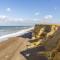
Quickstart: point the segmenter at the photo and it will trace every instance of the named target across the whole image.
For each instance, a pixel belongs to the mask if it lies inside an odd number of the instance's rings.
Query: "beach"
[[[26,44],[28,44],[28,43],[27,39],[20,37],[12,37],[14,38],[9,38],[9,40],[5,41],[0,43],[0,60],[25,60],[24,56],[23,56],[19,53],[24,50],[25,48],[26,50]]]
[[[31,35],[32,32],[30,32],[21,36],[13,37],[8,38],[8,39],[1,42],[0,43],[0,60],[38,60],[43,59],[41,60],[46,60],[48,59],[44,56],[40,56],[40,54],[38,54],[40,50],[41,51],[42,51],[46,48],[42,47],[32,48],[31,49],[27,48],[29,47],[27,46],[32,44],[28,41],[30,41],[32,36]],[[25,56],[28,54],[32,54],[29,56]]]
[[[40,56],[40,54],[37,54],[38,52],[44,50],[44,49],[45,48],[41,47],[36,48],[28,49],[27,45],[30,45],[29,39],[30,40],[29,38],[17,37],[13,37],[11,38],[10,38],[6,41],[0,43],[0,60],[34,60],[32,59],[37,60],[43,59],[41,60],[47,60],[47,58],[43,56]],[[28,56],[24,55],[24,54],[28,54],[26,53],[31,53],[31,56]],[[25,53],[23,54],[21,52]],[[42,49],[41,50],[41,48],[42,48]],[[28,50],[28,51],[27,52],[27,50]],[[24,52],[24,51],[25,51],[26,52]]]
[[[21,54],[19,53],[22,51],[28,48],[26,48],[26,45],[29,44],[28,40],[30,40],[28,39],[32,37],[32,32],[27,32],[31,30],[29,27],[29,29],[25,29],[17,32],[15,33],[8,34],[1,37],[0,35],[0,60],[25,60],[27,58],[23,58],[25,57]]]
[[[15,33],[10,34],[0,37],[0,60],[52,60],[50,59],[56,60],[60,60],[60,58],[58,58],[58,56],[60,53],[58,55],[58,52],[60,52],[60,40],[59,42],[60,38],[60,33],[59,35],[60,31],[60,27],[58,26],[50,25],[49,24],[47,28],[44,28],[44,30],[39,29],[41,28],[40,24],[39,26],[38,24],[39,27],[33,30],[33,28],[25,29]],[[37,33],[41,33],[42,31],[42,33],[46,32],[45,35],[42,36],[37,34]],[[49,35],[51,33],[51,32],[55,32],[53,34]],[[42,27],[46,27],[46,25],[43,25]],[[50,30],[50,28],[54,28],[55,29]],[[35,37],[34,36],[37,38],[34,39],[31,37]],[[35,33],[36,30],[37,32],[36,34],[32,34]],[[49,33],[47,36],[46,33],[48,32]],[[40,37],[43,37],[38,39],[35,39],[38,38],[39,37]],[[46,35],[46,38],[45,36]],[[37,37],[36,36],[37,36],[39,36]]]

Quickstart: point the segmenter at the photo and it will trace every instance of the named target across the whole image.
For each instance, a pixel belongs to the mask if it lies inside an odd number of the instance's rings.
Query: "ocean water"
[[[13,33],[17,32],[24,29],[30,28],[30,26],[0,26],[0,36],[2,36]]]

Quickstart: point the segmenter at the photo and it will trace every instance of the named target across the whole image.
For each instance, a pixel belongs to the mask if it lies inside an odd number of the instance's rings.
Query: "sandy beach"
[[[25,60],[25,59],[20,53],[20,51],[24,50],[25,48],[26,50],[26,44],[28,44],[28,41],[24,38],[18,37],[14,37],[12,38],[8,38],[10,39],[1,43],[0,44],[0,60]]]
[[[12,37],[14,38],[10,38],[6,41],[0,43],[0,60],[38,60],[43,59],[41,60],[46,60],[48,59],[43,56],[40,56],[40,54],[37,54],[40,50],[42,48],[43,51],[45,49],[41,47],[36,48],[33,48],[28,50],[27,45],[31,44],[30,43],[28,38],[18,37]],[[23,55],[27,52],[28,54],[28,52],[32,54],[30,55],[32,56],[26,57],[26,55]],[[23,52],[25,51],[25,53],[23,54],[20,53]]]

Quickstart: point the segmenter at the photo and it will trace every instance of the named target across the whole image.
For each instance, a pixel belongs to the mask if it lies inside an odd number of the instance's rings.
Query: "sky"
[[[26,24],[26,26],[38,24],[36,23],[45,23],[43,24],[47,23],[50,24],[51,23],[55,23],[60,24],[60,0],[0,0],[0,26],[6,26],[4,25],[9,26],[9,25],[13,26],[11,25],[19,26],[23,26],[21,25],[25,26]]]

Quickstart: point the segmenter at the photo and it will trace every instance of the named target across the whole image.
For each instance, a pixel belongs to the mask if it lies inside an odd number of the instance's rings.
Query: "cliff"
[[[38,42],[40,42],[37,46],[44,45],[46,48],[48,53],[49,52],[50,53],[49,56],[50,54],[49,59],[52,60],[60,60],[60,56],[59,58],[60,52],[60,26],[58,25],[46,25],[40,24],[42,25],[37,24],[37,26],[36,24],[33,32],[33,36],[32,39],[35,38],[33,39],[37,41],[36,42],[35,46],[37,43]]]

